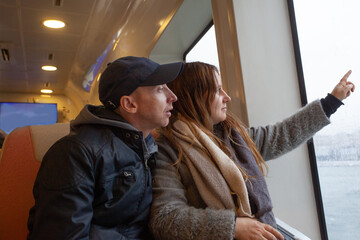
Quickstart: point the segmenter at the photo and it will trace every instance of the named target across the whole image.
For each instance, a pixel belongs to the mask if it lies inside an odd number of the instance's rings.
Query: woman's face
[[[211,104],[211,118],[213,122],[214,125],[223,121],[226,119],[226,114],[227,108],[226,104],[232,100],[222,88],[222,85],[220,76],[216,71],[215,76],[215,81],[217,85],[217,90],[215,94],[214,98]]]

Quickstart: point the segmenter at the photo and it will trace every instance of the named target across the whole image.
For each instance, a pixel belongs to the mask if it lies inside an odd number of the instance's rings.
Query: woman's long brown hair
[[[183,157],[184,157],[182,148],[177,142],[172,133],[173,125],[180,117],[182,121],[194,124],[204,132],[231,158],[230,150],[225,146],[224,142],[213,133],[213,124],[211,118],[211,104],[214,98],[217,89],[216,78],[215,74],[219,72],[215,66],[200,62],[193,62],[189,63],[185,63],[182,73],[173,81],[168,84],[168,87],[174,92],[178,99],[178,101],[174,103],[174,110],[167,127],[161,129],[160,132],[169,140],[171,145],[179,152],[179,158],[176,164],[179,165]],[[237,120],[228,112],[226,120],[220,123],[223,127],[227,135],[233,143],[235,143],[231,135],[231,129],[238,131],[246,143],[253,155],[263,175],[265,175],[267,167],[266,164],[253,141],[250,137],[245,128],[241,126]],[[249,178],[245,171],[238,166],[243,175],[246,180]],[[196,138],[196,132],[189,126]]]

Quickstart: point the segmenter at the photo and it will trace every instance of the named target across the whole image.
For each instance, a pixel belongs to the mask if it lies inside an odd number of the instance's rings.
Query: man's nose
[[[168,94],[168,98],[170,102],[176,102],[177,101],[177,97],[166,85],[166,87]]]

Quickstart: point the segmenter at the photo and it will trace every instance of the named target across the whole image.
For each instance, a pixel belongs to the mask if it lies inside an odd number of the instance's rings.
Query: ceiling
[[[0,0],[0,47],[9,51],[10,60],[6,62],[0,54],[0,92],[11,93],[32,93],[39,94],[46,83],[50,83],[50,88],[54,90],[54,94],[64,94],[69,80],[81,88],[84,77],[94,63],[113,39],[115,33],[125,26],[133,32],[135,28],[143,31],[138,31],[139,35],[145,34],[141,27],[146,27],[152,31],[148,34],[150,39],[155,39],[154,35],[159,31],[158,18],[166,18],[178,5],[178,1],[172,0],[81,0]],[[50,29],[43,26],[42,21],[51,18],[62,20],[68,25],[63,29]],[[56,65],[59,70],[52,72],[46,72],[41,69],[42,65]],[[156,23],[151,28],[147,24],[154,23],[156,18]],[[158,14],[153,14],[155,9]],[[125,48],[130,44],[124,44]]]
[[[65,87],[80,45],[84,40],[85,34],[95,6],[96,0],[68,0],[60,1],[60,6],[55,6],[56,0],[0,0],[0,43],[1,49],[9,49],[10,61],[4,61],[3,57],[1,54],[0,67],[0,92],[34,93],[38,93],[45,83],[49,83],[54,92],[59,94],[63,93]],[[68,25],[63,29],[58,30],[46,28],[42,25],[42,21],[49,18],[53,18],[65,21]],[[41,69],[41,65],[53,65],[57,66],[58,70],[54,72],[46,72]]]
[[[183,0],[0,0],[0,48],[9,50],[10,61],[5,61],[0,53],[0,93],[27,93],[40,94],[40,90],[45,84],[49,83],[55,94],[65,94],[69,82],[81,89],[84,78],[94,64],[114,38],[114,34],[118,34],[117,39],[122,44],[107,57],[111,58],[125,55],[148,56],[161,36],[160,42],[154,50],[154,55],[163,56],[167,59],[172,59],[165,55],[177,51],[182,53],[198,35],[211,19],[211,5],[209,0],[194,1],[186,0],[174,20],[170,32],[170,37],[165,37],[161,35],[166,25],[171,19]],[[49,29],[42,25],[43,20],[51,18],[62,20],[68,25],[62,29]],[[46,72],[41,69],[42,65],[56,65],[59,70],[52,72]]]

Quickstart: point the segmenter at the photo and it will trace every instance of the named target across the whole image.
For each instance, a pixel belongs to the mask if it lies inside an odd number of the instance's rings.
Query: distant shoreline
[[[351,166],[360,166],[360,161],[317,161],[318,168],[319,167],[334,167]]]

